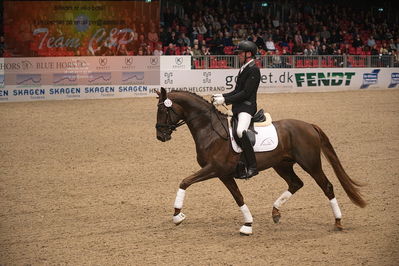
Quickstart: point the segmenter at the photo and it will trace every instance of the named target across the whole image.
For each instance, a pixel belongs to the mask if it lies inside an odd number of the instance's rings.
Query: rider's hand
[[[223,97],[223,94],[215,94],[211,97],[215,98],[219,97]]]
[[[225,100],[223,96],[218,96],[220,97],[213,97],[213,99],[212,103],[215,105],[221,105],[225,103]]]

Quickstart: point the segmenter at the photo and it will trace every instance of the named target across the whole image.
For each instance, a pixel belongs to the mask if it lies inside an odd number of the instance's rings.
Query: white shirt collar
[[[240,69],[240,73],[244,70],[246,66],[247,66],[253,61],[255,60],[253,59],[251,59],[251,60],[244,64]]]

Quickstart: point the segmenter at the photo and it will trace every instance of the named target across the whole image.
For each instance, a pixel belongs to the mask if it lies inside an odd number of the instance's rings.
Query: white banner
[[[383,89],[399,87],[399,68],[309,68],[303,69],[261,69],[261,79],[258,91],[265,93],[294,92],[331,91],[361,89]],[[206,70],[174,71],[161,71],[161,86],[171,89],[187,90],[198,93],[210,93],[231,91],[234,87],[238,72],[238,69],[210,69]]]
[[[154,90],[162,86],[170,90],[174,89],[191,91],[200,94],[211,94],[228,92],[234,89],[238,69],[213,69],[191,70],[191,56],[164,56],[160,57],[150,56],[126,56],[112,56],[110,57],[57,57],[35,58],[0,58],[0,102],[44,100],[115,98],[153,96]],[[280,69],[275,68],[271,69],[261,69],[261,80],[259,88],[260,93],[327,91],[364,89],[376,89],[399,88],[399,68],[318,68]]]
[[[162,56],[160,59],[161,63],[160,65],[162,70],[190,70],[191,68],[191,56]]]

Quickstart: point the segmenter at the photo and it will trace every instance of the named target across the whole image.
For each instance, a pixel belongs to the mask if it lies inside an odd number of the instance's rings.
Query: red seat
[[[303,66],[304,68],[304,64],[303,60],[296,60],[296,67],[302,68]]]
[[[210,60],[210,68],[215,69],[219,68],[218,62],[216,58],[214,58]]]
[[[227,61],[228,60],[219,60],[218,62],[219,68],[228,68]]]
[[[202,60],[195,60],[194,63],[195,69],[203,69],[204,67],[204,61]]]

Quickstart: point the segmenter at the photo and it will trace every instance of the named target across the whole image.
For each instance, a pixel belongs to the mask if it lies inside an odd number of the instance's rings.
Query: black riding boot
[[[245,176],[244,175],[239,178],[245,179],[243,178],[248,179],[258,174],[257,165],[255,154],[251,143],[247,135],[246,131],[244,131],[241,140],[241,144],[245,157],[247,170]]]

